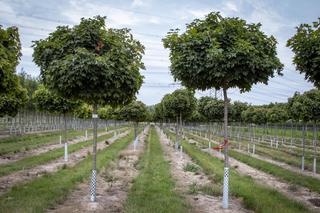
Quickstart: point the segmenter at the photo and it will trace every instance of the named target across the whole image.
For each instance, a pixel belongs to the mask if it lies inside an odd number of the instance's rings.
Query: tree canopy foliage
[[[185,87],[204,90],[214,88],[218,89],[225,88],[237,87],[242,91],[247,91],[251,89],[252,85],[260,82],[267,84],[269,78],[274,76],[274,71],[280,74],[283,67],[277,56],[276,47],[276,39],[272,36],[269,37],[260,30],[261,24],[247,24],[246,21],[238,18],[224,18],[218,13],[212,12],[206,16],[204,20],[196,19],[187,25],[185,33],[179,34],[179,29],[173,30],[163,39],[164,47],[170,49],[171,72],[175,79],[180,80]]]
[[[18,76],[16,74],[16,66],[18,65],[21,55],[21,47],[18,30],[16,27],[10,27],[4,30],[0,24],[0,117],[6,115],[15,116],[20,108],[26,103],[27,97],[26,90],[21,87]]]
[[[320,88],[320,18],[311,25],[307,24],[302,24],[296,28],[297,30],[296,34],[291,38],[287,41],[287,46],[291,48],[294,53],[293,63],[296,65],[296,69],[305,75],[305,79],[311,81],[318,88]]]
[[[186,89],[177,89],[172,93],[165,96],[162,100],[162,102],[164,113],[168,117],[169,117],[173,118],[181,115],[184,119],[191,116],[193,111],[195,110],[196,104],[196,99],[194,96],[194,91],[193,91]]]
[[[139,41],[135,40],[128,29],[118,29],[106,28],[104,17],[96,16],[98,17],[88,19],[82,18],[80,23],[71,28],[67,26],[60,26],[46,38],[34,42],[34,62],[40,67],[42,79],[48,88],[67,98],[78,99],[82,100],[90,104],[107,104],[112,105],[125,104],[131,102],[134,98],[142,83],[143,78],[140,74],[139,70],[144,68],[142,60],[142,54],[144,54],[144,47]]]
[[[121,109],[119,113],[122,119],[127,121],[142,122],[146,120],[148,116],[148,111],[146,105],[140,101],[134,101],[129,104],[121,108]]]
[[[206,96],[205,97],[201,97],[198,102],[198,110],[201,115],[208,121],[220,121],[223,119],[224,113],[224,102],[225,101],[214,98]]]
[[[302,94],[298,93],[295,93],[293,97],[288,99],[288,111],[290,115],[291,118],[296,121],[315,121],[320,119],[320,91],[315,89],[306,92]]]
[[[65,114],[73,112],[79,105],[79,102],[73,101],[71,101],[60,96],[48,90],[44,85],[40,85],[38,89],[35,91],[33,95],[33,99],[35,103],[37,108],[41,111],[46,111],[52,113]]]

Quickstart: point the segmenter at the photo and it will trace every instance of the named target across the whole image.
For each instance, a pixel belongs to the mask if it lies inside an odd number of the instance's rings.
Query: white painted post
[[[64,161],[67,162],[68,160],[68,143],[64,143]]]
[[[181,144],[180,149],[180,158],[183,158],[183,148]]]
[[[304,156],[302,156],[301,170],[303,173],[304,169]]]
[[[59,144],[62,144],[62,136],[60,134],[59,139]]]
[[[250,144],[248,144],[247,148],[247,152],[250,153]]]
[[[313,173],[316,174],[316,169],[317,171],[316,164],[316,158],[314,158],[313,161]]]
[[[134,151],[136,151],[136,147],[138,143],[138,137],[136,137],[134,141],[134,145],[133,143],[134,147]]]
[[[85,138],[88,139],[88,133],[86,129],[85,132]]]
[[[255,144],[253,144],[253,153],[251,154],[255,155]]]

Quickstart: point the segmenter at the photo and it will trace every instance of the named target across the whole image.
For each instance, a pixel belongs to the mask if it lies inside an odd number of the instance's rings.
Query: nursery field
[[[286,0],[273,4],[266,0],[252,1],[158,1],[135,0],[131,1],[37,1],[1,0],[0,6],[0,213],[235,213],[320,213],[320,122],[320,18],[317,18],[320,2]]]

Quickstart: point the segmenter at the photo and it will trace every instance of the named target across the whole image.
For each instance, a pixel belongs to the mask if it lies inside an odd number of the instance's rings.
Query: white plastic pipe
[[[64,159],[66,163],[68,160],[68,143],[64,143]]]

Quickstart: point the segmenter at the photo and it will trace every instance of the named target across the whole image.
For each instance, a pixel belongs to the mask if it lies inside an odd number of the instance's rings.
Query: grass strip
[[[56,159],[63,156],[64,154],[64,147],[54,149],[50,151],[37,155],[26,157],[20,160],[11,163],[0,165],[0,177],[6,175],[10,174],[10,173],[24,169],[29,169],[36,166],[47,163],[48,162]],[[69,154],[91,145],[93,144],[91,143],[92,139],[89,140],[84,141],[74,144],[68,145],[68,152]],[[98,142],[101,142],[106,140],[112,137],[114,133],[110,133],[105,135],[98,137]]]
[[[37,148],[44,145],[57,144],[59,141],[59,136],[62,134],[61,131],[57,131],[59,132],[44,133],[40,133],[29,135],[20,136],[16,136],[1,140],[0,145],[0,155],[2,155],[19,152],[26,151]],[[68,136],[67,134],[68,140],[69,140],[78,136],[82,136],[86,135],[84,130],[79,131],[71,130],[72,131],[68,131]],[[100,129],[99,128],[98,133],[104,132],[106,130],[104,129]],[[88,134],[92,134],[92,129],[90,129],[89,131],[88,129]]]
[[[18,212],[31,213],[45,212],[46,209],[54,207],[58,203],[63,202],[70,191],[75,189],[76,185],[88,179],[91,175],[92,163],[92,154],[73,167],[69,167],[60,170],[52,174],[48,174],[33,180],[33,181],[15,186],[7,193],[0,196],[0,206],[1,212],[7,213],[8,212]],[[106,148],[97,152],[97,171],[100,171],[104,167],[109,166],[110,162],[119,156],[119,152],[127,146],[133,139],[133,134],[132,131],[129,135],[116,141]]]
[[[170,165],[164,158],[163,153],[158,136],[154,127],[152,127],[151,132],[146,143],[147,146],[146,151],[143,155],[138,164],[141,169],[138,177],[136,177],[128,195],[127,202],[125,206],[125,212],[130,213],[148,213],[152,212],[159,213],[166,213],[170,212],[181,213],[189,212],[189,206],[181,195],[177,194],[174,190],[175,184],[170,174]]]
[[[238,152],[235,150],[229,150],[229,155],[237,160],[242,162],[250,166],[259,170],[275,176],[282,180],[287,182],[291,184],[294,184],[302,186],[307,188],[312,191],[320,193],[320,183],[319,179],[308,176],[295,172],[289,170],[277,165],[258,159],[242,153]],[[204,139],[197,138],[193,138],[193,139],[198,141],[201,143],[206,143]]]
[[[229,173],[229,189],[232,195],[242,198],[245,208],[250,209],[258,213],[294,213],[309,212],[309,210],[302,204],[296,201],[290,199],[281,193],[274,189],[267,187],[255,182],[253,178],[249,176],[243,176],[238,173],[234,168],[230,168]],[[222,183],[224,174],[224,166],[223,161],[208,154],[200,150],[196,146],[189,144],[186,140],[181,140],[182,144],[185,151],[199,166],[201,166],[207,175],[214,175],[214,180],[217,182]],[[172,140],[174,137],[173,133],[166,132]]]

